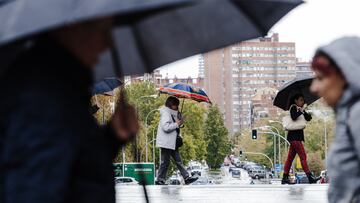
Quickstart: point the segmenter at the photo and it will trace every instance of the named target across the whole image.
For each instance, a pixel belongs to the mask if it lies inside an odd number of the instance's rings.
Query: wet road
[[[280,180],[276,181],[271,181],[271,184],[266,184],[262,181],[254,181],[254,185],[250,184],[252,180],[246,171],[242,169],[240,178],[233,178],[229,172],[228,168],[222,168],[221,173],[216,175],[204,175],[216,179],[221,179],[221,185],[216,185],[164,186],[148,186],[147,188],[151,203],[174,203],[178,202],[185,203],[233,203],[237,202],[252,203],[294,203],[326,203],[327,201],[326,194],[328,185],[315,184],[311,185],[307,184],[295,185],[281,185]],[[141,186],[116,186],[117,195],[116,195],[117,203],[138,203],[145,202],[144,199],[143,190]]]
[[[298,202],[305,203],[327,203],[326,196],[327,185],[294,185],[290,186],[276,185],[224,185],[186,186],[148,186],[148,193],[150,197],[150,202],[161,203],[175,202],[190,203],[211,203],[226,202],[233,203],[237,202],[254,203],[270,203],[274,202],[279,203]],[[116,197],[118,203],[131,202],[137,203],[144,202],[142,187],[136,186],[119,186],[115,188],[117,192]]]

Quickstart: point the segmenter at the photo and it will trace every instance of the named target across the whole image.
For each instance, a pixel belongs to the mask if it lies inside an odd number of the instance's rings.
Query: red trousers
[[[289,173],[291,166],[292,163],[297,153],[299,155],[301,162],[302,167],[305,173],[310,173],[309,166],[308,168],[306,153],[302,141],[291,141],[290,144],[290,148],[289,150],[287,159],[285,163],[284,170],[284,174],[289,174]]]

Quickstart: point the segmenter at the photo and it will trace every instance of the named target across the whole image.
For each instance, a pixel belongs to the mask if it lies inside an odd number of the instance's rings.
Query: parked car
[[[170,179],[168,183],[170,185],[181,185],[181,181],[178,179]]]
[[[235,166],[230,166],[229,168],[229,172],[230,174],[233,170],[237,169]]]
[[[239,161],[235,163],[235,167],[237,168],[241,168],[241,162]]]
[[[201,176],[201,166],[199,165],[194,165],[190,167],[190,172],[192,176],[196,175]]]
[[[137,185],[139,184],[138,181],[137,182],[134,178],[130,177],[116,177],[115,180],[115,184],[118,185]]]
[[[194,182],[190,185],[206,185],[210,184],[209,181],[210,180],[206,177],[202,176],[203,177],[198,177],[198,179]]]
[[[254,164],[249,163],[245,165],[244,168],[245,170],[249,171],[250,169],[251,168],[255,166]]]
[[[240,170],[239,169],[236,169],[232,170],[232,177],[235,178],[240,178],[241,174]]]
[[[265,170],[259,169],[251,169],[249,172],[249,176],[254,179],[258,179],[265,178],[266,176]]]

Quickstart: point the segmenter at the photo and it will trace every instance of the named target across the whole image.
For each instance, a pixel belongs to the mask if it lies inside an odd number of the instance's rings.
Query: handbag
[[[183,139],[180,134],[180,130],[178,127],[176,130],[177,134],[176,138],[176,142],[175,146],[176,150],[181,147],[183,146]],[[173,122],[176,122],[174,117],[171,115]]]
[[[291,118],[290,111],[288,116],[283,117],[282,123],[285,130],[289,131],[296,130],[301,130],[305,129],[307,120],[306,122],[304,115],[300,115],[295,121]],[[290,110],[292,106],[294,106],[295,105],[291,105],[290,108]]]

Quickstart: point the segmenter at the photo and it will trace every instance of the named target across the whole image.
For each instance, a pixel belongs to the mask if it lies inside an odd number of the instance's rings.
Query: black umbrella
[[[124,67],[119,71],[125,75],[132,75],[152,72],[155,69],[171,62],[193,55],[206,52],[248,39],[265,36],[270,28],[280,19],[292,9],[303,2],[300,0],[204,0],[198,0],[198,4],[177,9],[170,12],[163,12],[151,17],[145,19],[141,21],[137,21],[115,29],[113,35],[115,40],[116,46],[119,51],[120,67]],[[96,70],[99,78],[115,76],[115,74],[112,68],[110,57],[110,52],[103,55],[103,59]]]
[[[284,110],[289,110],[290,107],[292,103],[292,98],[297,94],[302,94],[304,97],[305,103],[309,105],[319,99],[319,98],[316,94],[311,93],[310,88],[313,78],[314,77],[307,77],[309,78],[296,79],[286,84],[280,89],[275,98],[273,104],[278,107]]]
[[[190,4],[193,0],[101,0],[97,1],[79,0],[0,0],[0,73],[13,61],[33,43],[32,39],[39,35],[67,25],[107,16],[114,16],[118,26],[122,23],[129,23],[152,16],[158,13],[166,11]]]
[[[301,0],[164,0],[103,0],[99,1],[75,0],[1,0],[5,2],[0,7],[0,52],[1,56],[0,65],[3,68],[30,43],[19,43],[19,41],[69,24],[105,16],[116,16],[117,27],[114,31],[115,44],[119,54],[112,52],[119,60],[118,68],[114,71],[109,53],[104,55],[104,62],[100,63],[101,69],[97,68],[97,78],[113,77],[120,73],[124,75],[139,74],[150,72],[154,69],[171,62],[192,55],[205,52],[241,41],[266,35],[268,30],[281,18],[291,10],[302,2]]]

